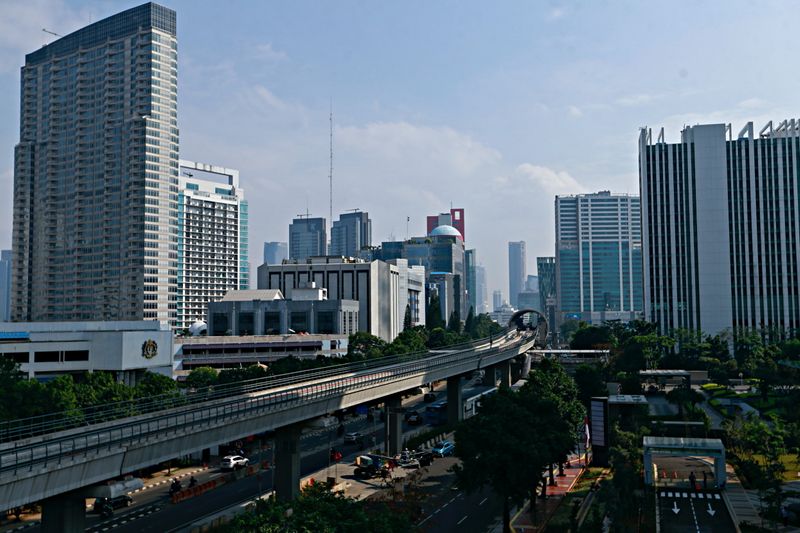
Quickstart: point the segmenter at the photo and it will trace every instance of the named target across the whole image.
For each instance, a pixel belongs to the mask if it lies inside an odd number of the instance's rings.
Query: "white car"
[[[359,442],[362,436],[361,433],[357,432],[353,432],[349,433],[346,433],[344,437],[344,442],[347,443],[355,444]]]
[[[226,470],[231,470],[248,466],[249,460],[243,456],[235,455],[230,456],[225,456],[222,460],[220,464],[221,469]]]

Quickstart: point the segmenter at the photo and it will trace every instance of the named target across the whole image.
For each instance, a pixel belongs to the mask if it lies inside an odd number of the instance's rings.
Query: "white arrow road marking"
[[[671,510],[677,515],[680,511],[680,510],[677,506],[677,501],[674,501],[674,504],[672,509]]]
[[[714,511],[711,507],[710,503],[708,503],[708,506],[707,511],[709,514],[709,515],[713,517],[715,515],[716,511]]]

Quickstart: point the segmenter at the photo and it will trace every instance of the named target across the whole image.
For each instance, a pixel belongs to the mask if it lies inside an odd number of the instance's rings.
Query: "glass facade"
[[[12,285],[12,318],[18,321],[121,320],[159,320],[175,324],[177,315],[178,199],[177,50],[175,11],[149,3],[92,24],[27,55],[22,72],[20,143],[15,147],[14,216],[13,244],[15,257]]]
[[[304,260],[310,257],[317,256],[325,256],[327,252],[327,245],[326,222],[325,218],[297,218],[292,221],[289,228],[289,258],[296,260]]]
[[[547,298],[547,292],[556,297],[559,320],[576,319],[592,322],[614,319],[630,320],[643,310],[642,288],[640,202],[638,196],[614,195],[605,191],[601,193],[556,197],[556,214],[557,254],[555,264],[555,287],[542,290],[542,298]],[[546,274],[551,265],[541,257],[538,266]]]
[[[359,253],[362,248],[371,246],[371,221],[367,213],[358,211],[340,215],[339,220],[334,222],[331,231],[331,240],[330,255],[348,257],[358,257]]]

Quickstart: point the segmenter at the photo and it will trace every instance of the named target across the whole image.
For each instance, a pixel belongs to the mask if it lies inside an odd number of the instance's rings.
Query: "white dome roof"
[[[195,322],[188,328],[190,335],[194,336],[198,335],[204,331],[207,331],[207,326],[205,322],[199,320]]]
[[[432,236],[453,236],[463,240],[463,237],[459,231],[455,227],[448,225],[440,225],[432,230],[429,235]]]

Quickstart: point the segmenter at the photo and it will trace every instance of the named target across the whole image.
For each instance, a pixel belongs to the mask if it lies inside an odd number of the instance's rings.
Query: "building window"
[[[212,335],[217,336],[226,335],[228,331],[229,326],[229,322],[228,315],[224,313],[213,313],[212,320]]]
[[[2,354],[3,357],[10,359],[17,363],[21,364],[25,364],[29,363],[29,352],[7,352]]]
[[[85,361],[89,360],[89,350],[73,350],[71,351],[64,351],[64,362]]]
[[[239,314],[238,333],[240,335],[253,335],[254,331],[254,312],[242,312]]]
[[[39,363],[48,363],[59,362],[60,359],[58,351],[43,351],[41,352],[35,352],[34,357],[34,362]]]
[[[266,312],[264,322],[264,333],[268,335],[275,335],[280,334],[280,313],[276,312]]]
[[[292,312],[290,316],[291,322],[290,328],[296,333],[308,332],[308,314],[305,312]]]
[[[322,334],[335,334],[334,325],[334,312],[330,311],[320,311],[317,315],[317,333]]]

